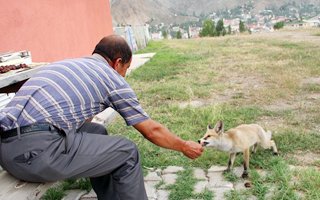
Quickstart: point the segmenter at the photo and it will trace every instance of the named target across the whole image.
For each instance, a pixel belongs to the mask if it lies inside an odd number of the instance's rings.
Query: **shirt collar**
[[[93,54],[89,57],[96,59],[103,61],[103,62],[109,66],[111,66],[109,64],[104,57],[99,54],[95,53]]]

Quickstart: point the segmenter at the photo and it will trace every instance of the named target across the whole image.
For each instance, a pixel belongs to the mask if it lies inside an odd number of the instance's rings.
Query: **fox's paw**
[[[278,152],[274,152],[273,155],[275,156],[279,156],[279,153]]]
[[[230,173],[232,171],[229,169],[225,169],[227,170],[223,170],[223,174]]]
[[[245,179],[249,177],[249,176],[248,172],[243,172],[242,176],[241,177]]]

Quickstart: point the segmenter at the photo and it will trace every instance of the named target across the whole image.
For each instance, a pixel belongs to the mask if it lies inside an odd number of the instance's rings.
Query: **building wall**
[[[0,0],[0,52],[27,50],[31,51],[33,62],[50,62],[66,58],[70,58],[90,55],[97,42],[103,37],[113,33],[112,26],[112,21],[109,0],[29,0],[25,1],[19,0]]]

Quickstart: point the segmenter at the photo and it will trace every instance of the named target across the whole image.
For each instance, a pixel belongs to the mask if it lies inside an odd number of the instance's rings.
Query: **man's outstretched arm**
[[[136,129],[147,139],[158,146],[165,148],[170,149],[181,152],[186,156],[189,158],[194,159],[198,157],[202,154],[203,150],[203,147],[199,144],[193,141],[186,141],[175,135],[169,131],[166,127],[159,123],[151,119],[147,120],[139,123],[133,126]]]

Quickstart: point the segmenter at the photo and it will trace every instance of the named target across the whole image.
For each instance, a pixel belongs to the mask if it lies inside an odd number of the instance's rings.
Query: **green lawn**
[[[127,80],[136,92],[141,104],[150,117],[166,125],[170,130],[184,139],[197,141],[205,133],[207,124],[213,124],[218,120],[224,120],[226,130],[242,123],[257,123],[267,129],[272,131],[279,150],[280,156],[274,157],[270,151],[258,149],[257,154],[251,156],[250,163],[250,178],[253,184],[251,189],[244,191],[233,191],[227,194],[227,199],[247,199],[253,195],[260,199],[308,199],[312,200],[320,199],[320,111],[320,58],[320,46],[312,41],[296,41],[292,38],[271,35],[244,35],[215,38],[206,38],[187,40],[173,40],[153,41],[149,43],[148,47],[138,53],[156,52],[155,56],[148,63],[132,72]],[[206,170],[213,165],[227,166],[228,154],[211,149],[207,149],[201,157],[193,161],[186,158],[180,153],[157,147],[146,140],[132,127],[127,127],[123,119],[119,117],[108,127],[108,132],[114,135],[122,135],[134,141],[139,147],[143,167],[162,168],[173,165],[185,167],[187,171],[180,173],[176,184],[169,187],[170,192],[170,200],[195,199],[211,199],[214,195],[209,191],[196,195],[190,193],[196,181],[188,172],[192,167],[198,167]],[[239,181],[232,174],[228,174],[225,178],[233,182]],[[242,160],[241,156],[237,156],[235,166],[241,166]],[[267,172],[267,176],[262,176],[257,172],[262,169]],[[272,196],[268,195],[272,190]]]
[[[251,35],[249,36],[234,36],[219,38],[206,38],[191,40],[167,40],[149,43],[148,47],[138,53],[153,52],[157,53],[151,61],[133,72],[127,79],[136,92],[143,107],[152,118],[164,124],[173,132],[183,138],[196,141],[204,134],[207,124],[213,124],[218,120],[223,120],[227,129],[242,123],[259,123],[265,128],[271,130],[280,152],[280,157],[274,157],[270,151],[260,151],[251,157],[250,166],[252,173],[251,180],[255,186],[248,192],[235,191],[227,195],[229,199],[244,199],[253,194],[259,199],[299,199],[302,193],[304,199],[320,199],[319,180],[320,173],[319,168],[320,142],[319,127],[320,117],[319,110],[320,96],[315,96],[319,91],[320,83],[307,82],[311,77],[320,77],[320,47],[315,45],[311,42],[300,42],[279,37],[263,37]],[[210,149],[206,150],[203,156],[193,161],[186,158],[179,153],[160,148],[150,143],[131,127],[126,127],[123,119],[119,118],[108,129],[110,133],[123,135],[137,143],[140,150],[143,166],[160,168],[172,165],[187,167],[198,167],[206,169],[213,165],[227,165],[228,154]],[[186,179],[190,184],[175,185],[171,190],[170,199],[186,199],[190,196],[188,187],[193,184],[193,180],[184,173],[180,179]],[[304,163],[298,159],[293,159],[296,151],[303,152],[311,152],[317,155],[313,163]],[[288,170],[289,165],[305,166],[302,171]],[[260,177],[255,169],[262,169],[268,172],[267,177]],[[265,197],[269,190],[274,190],[274,197]],[[240,166],[243,160],[239,155],[236,160],[236,165]],[[192,102],[201,102],[200,106],[193,106]],[[200,198],[211,199],[210,194],[202,194],[208,196]],[[297,178],[298,184],[292,184]]]

